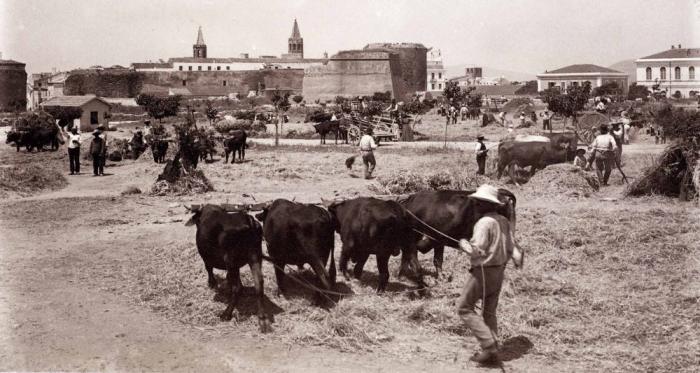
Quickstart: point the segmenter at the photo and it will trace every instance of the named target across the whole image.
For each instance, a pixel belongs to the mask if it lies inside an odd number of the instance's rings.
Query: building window
[[[660,72],[660,78],[661,80],[665,80],[666,78],[666,69],[665,67],[661,67]]]
[[[442,89],[442,84],[440,84],[442,83],[438,84],[438,89]]]
[[[226,70],[230,70],[230,66],[226,66]]]
[[[179,67],[179,71],[183,71],[183,67],[181,64]]]
[[[187,81],[186,80],[182,80],[182,86],[186,86]]]
[[[691,65],[688,69],[688,79],[692,80],[695,79],[695,68],[692,66]]]
[[[221,70],[221,66],[217,66],[217,71],[220,71]]]
[[[202,70],[202,66],[198,66],[198,71],[201,71]]]
[[[96,111],[91,111],[90,114],[90,123],[91,125],[95,125],[99,123],[98,116],[98,112]]]
[[[442,73],[439,73],[438,75],[438,79],[442,79]]]
[[[188,66],[188,70],[191,71],[192,71],[192,66]]]
[[[578,87],[579,86],[579,82],[574,82],[571,84],[575,87]]]
[[[674,75],[675,75],[674,79],[679,80],[681,80],[681,68],[677,66],[674,70]]]
[[[434,80],[435,78],[435,73],[431,73],[431,80]]]
[[[556,84],[553,82],[549,82],[548,84],[548,88],[550,88],[550,89],[555,87]]]
[[[211,65],[210,67],[209,65],[207,68],[208,71],[211,71],[212,69]]]
[[[560,85],[560,86],[563,91],[566,87],[566,83],[565,82],[561,82]]]
[[[651,79],[652,81],[652,69],[651,67],[647,67],[646,70],[646,80],[650,81]]]
[[[433,82],[431,85],[431,89],[434,90],[435,90],[435,85]]]
[[[227,81],[225,79],[223,82],[223,86],[226,86],[227,85]]]

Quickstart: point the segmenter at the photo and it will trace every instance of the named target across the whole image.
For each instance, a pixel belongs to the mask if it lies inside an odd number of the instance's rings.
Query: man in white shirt
[[[623,111],[621,114],[622,118],[621,118],[623,133],[623,143],[625,144],[629,144],[629,140],[631,125],[631,120],[628,115],[626,111]]]
[[[360,151],[362,156],[363,163],[365,168],[364,175],[364,179],[372,179],[372,173],[376,165],[376,161],[373,152],[373,150],[377,148],[377,146],[372,136],[373,130],[368,128],[366,132],[361,138],[359,144]]]
[[[498,114],[501,125],[505,127],[505,117],[506,113],[502,111]]]
[[[594,140],[589,147],[592,151],[591,157],[589,159],[588,164],[588,168],[591,167],[594,160],[596,164],[596,172],[601,183],[601,185],[608,185],[608,181],[615,161],[617,146],[614,138],[609,133],[607,125],[604,124],[600,126],[600,134]]]
[[[67,141],[67,145],[69,160],[70,175],[80,174],[80,135],[77,130],[77,126],[73,126],[70,131],[70,132],[66,134]]]

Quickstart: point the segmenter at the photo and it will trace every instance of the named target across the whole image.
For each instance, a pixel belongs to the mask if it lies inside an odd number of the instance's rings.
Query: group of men
[[[104,125],[99,125],[93,132],[93,138],[90,143],[89,150],[93,163],[93,176],[104,176],[104,168],[107,151],[107,140],[106,129]],[[77,126],[73,126],[68,130],[64,130],[64,135],[67,140],[67,148],[69,159],[69,163],[70,175],[80,175],[80,161],[81,135]]]

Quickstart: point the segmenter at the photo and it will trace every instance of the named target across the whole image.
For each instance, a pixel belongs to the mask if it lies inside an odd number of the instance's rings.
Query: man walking
[[[482,216],[475,224],[471,240],[460,239],[460,247],[471,256],[471,264],[468,277],[464,288],[457,303],[459,316],[479,342],[482,350],[474,354],[469,360],[482,364],[492,364],[498,362],[497,332],[498,334],[496,313],[503,280],[506,263],[512,256],[518,265],[522,265],[521,251],[514,252],[514,243],[509,220],[505,217],[494,212],[495,208],[502,205],[498,198],[498,189],[492,185],[483,184],[469,197],[475,200],[475,214]],[[482,316],[476,313],[476,303],[482,299]]]
[[[372,173],[376,165],[376,161],[373,152],[377,147],[377,146],[372,136],[373,132],[371,128],[368,128],[365,133],[360,139],[359,146],[364,166],[364,179],[372,179]]]
[[[552,114],[547,110],[545,110],[542,116],[543,118],[543,130],[552,130],[551,123]]]
[[[485,167],[487,156],[488,149],[487,148],[483,141],[485,136],[479,134],[477,138],[477,143],[475,149],[476,159],[478,167],[477,175],[485,175]]]
[[[80,135],[77,130],[77,126],[73,126],[70,131],[66,136],[68,141],[67,146],[69,161],[70,175],[75,175],[80,173]]]
[[[604,124],[600,126],[600,134],[594,140],[589,147],[592,151],[591,155],[588,162],[588,168],[590,168],[595,160],[596,172],[601,185],[608,185],[608,180],[615,162],[617,147],[616,141],[609,133],[608,126]]]

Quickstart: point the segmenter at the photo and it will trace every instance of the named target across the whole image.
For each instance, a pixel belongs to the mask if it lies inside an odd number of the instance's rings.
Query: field
[[[275,147],[253,144],[243,164],[208,163],[201,167],[217,191],[203,195],[176,197],[147,194],[162,166],[143,160],[108,163],[105,178],[89,177],[90,165],[83,161],[83,176],[66,176],[67,185],[0,196],[1,273],[0,310],[0,370],[64,370],[261,371],[451,371],[479,370],[467,361],[477,344],[456,315],[454,304],[465,279],[469,259],[453,250],[446,251],[447,280],[429,277],[430,295],[417,297],[410,282],[397,279],[398,257],[390,261],[391,276],[388,294],[376,295],[377,272],[373,258],[368,261],[362,281],[345,282],[340,275],[338,289],[353,294],[337,300],[327,310],[313,305],[313,294],[303,287],[278,297],[273,268],[264,263],[266,306],[274,315],[273,334],[259,336],[252,297],[245,297],[230,322],[219,321],[217,314],[224,309],[223,296],[207,288],[205,272],[194,243],[194,228],[182,225],[189,217],[183,206],[192,203],[252,202],[283,198],[315,203],[325,198],[381,194],[430,182],[472,188],[487,178],[476,179],[472,152],[431,146],[412,148],[392,144],[378,149],[377,180],[362,180],[360,167],[347,171],[343,160],[355,152],[349,147],[294,145]],[[609,187],[594,191],[580,175],[562,167],[545,171],[540,178],[520,187],[500,181],[518,197],[517,239],[527,251],[524,270],[509,267],[499,309],[499,329],[506,371],[696,371],[700,363],[700,340],[695,326],[700,322],[699,210],[696,205],[658,196],[632,199],[622,198],[623,182],[618,172],[614,173]],[[28,155],[3,145],[0,158],[5,166],[28,165],[63,171],[67,169],[66,151]],[[623,156],[625,174],[632,179],[653,160],[653,154],[640,150]],[[471,124],[456,125],[451,140],[470,139],[478,129],[457,129]],[[430,119],[424,131],[435,137],[445,129]],[[425,271],[433,273],[432,254],[420,256]],[[310,270],[286,272],[315,282]],[[252,284],[247,268],[241,271],[249,294]],[[120,195],[131,186],[144,193]],[[337,238],[335,256],[339,257],[340,242]],[[503,133],[491,128],[492,138]]]

